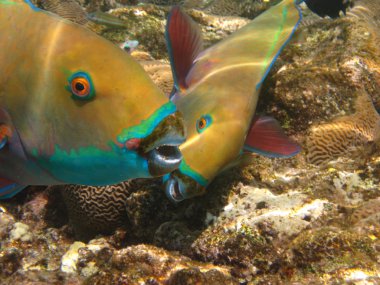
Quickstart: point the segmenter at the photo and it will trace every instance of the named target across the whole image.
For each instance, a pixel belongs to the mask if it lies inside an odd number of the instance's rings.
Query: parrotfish
[[[151,80],[139,64],[120,48],[81,26],[35,7],[29,0],[0,0],[0,198],[10,197],[27,185],[79,184],[88,185],[104,185],[117,183],[131,178],[159,176],[174,170],[179,164],[182,157],[178,147],[184,140],[184,132],[183,121],[175,106]]]
[[[193,21],[178,7],[173,8],[168,18],[166,29],[167,42],[174,80],[174,88],[171,99],[183,114],[187,131],[187,140],[180,147],[183,159],[178,169],[164,177],[166,193],[171,200],[178,201],[204,193],[205,189],[218,173],[227,167],[246,152],[254,152],[273,157],[290,157],[300,152],[300,146],[288,138],[280,127],[278,122],[270,117],[254,116],[260,89],[262,83],[280,52],[294,32],[302,17],[295,0],[285,0],[263,13],[247,25],[230,36],[206,50],[202,51],[202,37],[199,29]]]

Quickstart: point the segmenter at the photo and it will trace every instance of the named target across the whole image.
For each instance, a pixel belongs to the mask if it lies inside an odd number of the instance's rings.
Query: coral
[[[63,198],[68,208],[70,223],[73,225],[78,237],[83,240],[87,240],[95,234],[93,233],[103,233],[105,234],[113,232],[117,227],[122,225],[127,222],[126,209],[126,201],[130,191],[128,191],[129,183],[121,183],[121,184],[102,187],[97,187],[74,185],[70,185],[63,187],[59,187]]]
[[[96,189],[89,187],[66,187],[30,187],[12,199],[0,202],[0,278],[2,284],[251,284],[378,284],[380,274],[380,233],[379,220],[380,150],[375,147],[371,152],[361,151],[359,158],[349,153],[321,165],[308,164],[305,151],[291,159],[271,159],[253,155],[249,165],[238,165],[220,174],[208,188],[204,196],[176,204],[167,200],[161,188],[161,180],[136,180],[117,186]],[[335,20],[313,17],[306,13],[305,22],[277,60],[262,89],[258,111],[269,113],[278,118],[288,133],[306,146],[314,128],[341,122],[340,117],[347,123],[357,120],[360,114],[370,115],[374,110],[366,106],[358,108],[358,95],[365,94],[378,110],[380,105],[379,6],[372,0],[357,0],[358,5],[348,12],[349,17]],[[171,87],[170,69],[166,61],[154,61],[154,58],[167,59],[163,29],[169,7],[146,4],[153,1],[140,1],[142,6],[118,8],[110,12],[128,22],[128,30],[98,30],[116,43],[135,38],[142,44],[131,54],[139,59],[155,81],[167,92]],[[250,20],[246,18],[210,15],[207,11],[218,11],[222,15],[230,7],[240,16],[260,10],[242,11],[240,4],[259,8],[268,5],[266,1],[190,1],[180,1],[187,5],[187,11],[201,26],[208,46],[226,36]],[[118,3],[133,4],[137,1],[78,1],[89,9],[116,7]],[[361,134],[369,134],[365,141],[371,142],[376,135],[360,124]],[[100,233],[111,234],[90,240]],[[64,209],[64,200],[68,205],[68,214]],[[76,241],[82,236],[82,244]],[[165,1],[154,1],[161,5]]]
[[[173,86],[174,81],[173,80],[171,68],[169,63],[161,61],[140,61],[140,63],[143,67],[145,71],[146,71],[157,86],[168,95],[171,93]],[[133,53],[132,56],[134,56]]]
[[[118,283],[127,284],[137,284],[143,282],[146,284],[237,284],[237,280],[230,276],[228,267],[214,266],[192,261],[188,258],[147,245],[137,245],[114,252],[111,259],[111,263],[114,268],[112,274],[106,271],[100,271],[86,280],[84,284],[114,284]]]
[[[124,42],[126,38],[140,41],[139,49],[143,51],[147,51],[156,59],[168,59],[164,34],[164,29],[166,21],[166,17],[169,12],[169,7],[164,7],[152,5],[144,5],[135,7],[125,7],[112,10],[110,13],[124,20],[127,25],[127,29],[120,29],[116,30],[104,29],[98,32],[103,36],[116,43]],[[186,11],[193,19],[201,25],[205,47],[212,45],[243,26],[249,22],[247,19],[238,17],[221,17],[210,15],[198,10],[190,9]]]
[[[325,163],[333,159],[347,155],[351,157],[355,155],[363,156],[365,150],[371,150],[370,144],[380,143],[380,116],[374,107],[369,96],[365,93],[359,95],[356,104],[356,113],[350,116],[345,116],[328,123],[313,127],[307,141],[308,157],[309,162],[319,164]]]
[[[293,241],[293,245],[291,251],[290,263],[299,268],[306,271],[325,273],[331,272],[346,266],[360,268],[370,270],[376,270],[376,265],[374,268],[373,263],[376,259],[376,252],[373,246],[373,242],[369,237],[360,235],[346,231],[342,231],[335,228],[325,228],[305,232]]]
[[[79,256],[78,250],[81,248],[85,246],[85,244],[81,242],[74,242],[70,247],[68,251],[62,256],[61,265],[61,271],[67,273],[74,273],[77,269],[76,263],[78,262]]]
[[[245,0],[241,1],[237,0],[208,0],[204,1],[200,0],[173,0],[169,1],[155,0],[147,0],[142,2],[147,2],[152,3],[158,5],[167,5],[171,6],[180,4],[182,6],[186,8],[200,9],[207,12],[207,13],[222,16],[237,16],[244,17],[252,19],[264,11],[272,5],[276,4],[279,1],[273,0],[266,1],[264,0]]]
[[[380,198],[375,198],[377,199],[372,199],[365,202],[361,205],[354,209],[354,210],[349,218],[349,221],[353,224],[371,224],[377,227],[380,227]]]
[[[30,233],[30,231],[29,226],[20,222],[16,222],[13,226],[13,228],[10,232],[10,239],[13,240],[19,240],[23,242],[27,242],[32,240],[32,236]]]
[[[358,91],[364,90],[368,93],[374,103],[378,102],[380,84],[377,68],[374,62],[379,62],[379,53],[376,36],[372,31],[372,27],[355,18],[343,18],[334,21],[323,19],[316,21],[312,24],[300,28],[291,42],[284,50],[264,85],[259,109],[264,108],[266,112],[274,114],[281,121],[290,119],[290,125],[293,132],[306,132],[310,126],[331,120],[339,116],[353,114]]]

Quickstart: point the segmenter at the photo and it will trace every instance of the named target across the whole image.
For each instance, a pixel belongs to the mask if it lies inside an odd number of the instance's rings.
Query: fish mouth
[[[185,198],[183,194],[181,193],[184,191],[183,187],[181,187],[179,182],[176,178],[172,177],[171,177],[166,181],[165,186],[165,193],[168,198],[174,202],[179,202],[185,200]]]
[[[148,136],[138,142],[137,152],[147,159],[149,173],[153,176],[161,176],[171,172],[178,168],[182,160],[182,154],[179,149],[179,147],[185,140],[184,124],[182,115],[178,111],[168,116],[158,124],[154,131]]]
[[[190,177],[181,173],[179,170],[175,170],[174,172],[169,175],[164,184],[166,196],[173,202],[178,202],[197,196],[204,194],[206,188],[194,180]]]
[[[182,154],[179,149],[179,145],[162,145],[152,150],[147,153],[148,167],[149,171],[152,176],[161,176],[173,171],[178,168],[182,160]]]

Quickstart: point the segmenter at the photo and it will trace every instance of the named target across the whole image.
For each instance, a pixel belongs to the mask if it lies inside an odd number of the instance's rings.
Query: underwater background
[[[312,12],[305,4],[301,4],[303,18],[294,35],[276,60],[261,89],[256,113],[269,115],[277,119],[288,135],[302,146],[302,151],[294,157],[285,159],[271,158],[256,155],[249,161],[222,172],[211,184],[204,195],[175,204],[167,198],[162,187],[162,179],[137,179],[116,185],[101,187],[68,186],[30,187],[10,200],[0,201],[0,284],[380,284],[380,4],[377,0],[321,1],[320,10]],[[85,26],[125,49],[140,63],[160,89],[169,95],[172,90],[173,81],[164,35],[166,18],[172,6],[178,4],[200,25],[206,48],[225,38],[280,1],[249,0],[119,1],[115,0],[83,1],[38,0],[33,2],[37,6]],[[228,137],[220,136],[220,143],[229,144]]]

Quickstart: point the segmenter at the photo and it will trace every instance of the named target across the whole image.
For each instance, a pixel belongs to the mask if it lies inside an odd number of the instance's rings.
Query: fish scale
[[[221,171],[236,160],[243,151],[253,151],[273,157],[288,157],[296,154],[300,149],[298,145],[286,138],[279,125],[272,119],[264,118],[257,120],[256,128],[251,129],[259,93],[262,84],[277,57],[294,32],[301,19],[301,14],[296,2],[292,0],[285,0],[261,14],[248,24],[220,42],[201,52],[189,63],[182,58],[193,57],[193,50],[188,48],[196,45],[187,44],[189,39],[199,42],[196,28],[189,17],[174,8],[169,16],[166,33],[174,78],[177,91],[171,99],[183,114],[187,129],[187,141],[179,147],[185,157],[178,170],[165,177],[167,194],[174,200],[180,200],[203,194],[205,188],[214,178]],[[206,127],[200,131],[197,125],[200,120],[205,120]],[[247,135],[252,132],[259,132],[257,136]],[[187,68],[188,73],[184,79],[183,73]],[[244,147],[247,143],[246,137],[249,138],[249,147]],[[257,144],[252,147],[251,142]]]
[[[152,81],[140,65],[119,47],[81,26],[35,7],[30,1],[12,0],[0,0],[0,94],[0,125],[8,126],[11,130],[11,135],[0,134],[0,141],[7,141],[0,150],[0,178],[15,182],[14,194],[27,185],[81,184],[88,185],[103,185],[117,183],[131,178],[160,176],[172,170],[179,165],[181,157],[178,146],[184,139],[184,130],[181,116],[176,107]],[[11,193],[8,188],[4,197],[9,198]],[[3,193],[0,187],[0,199]]]

